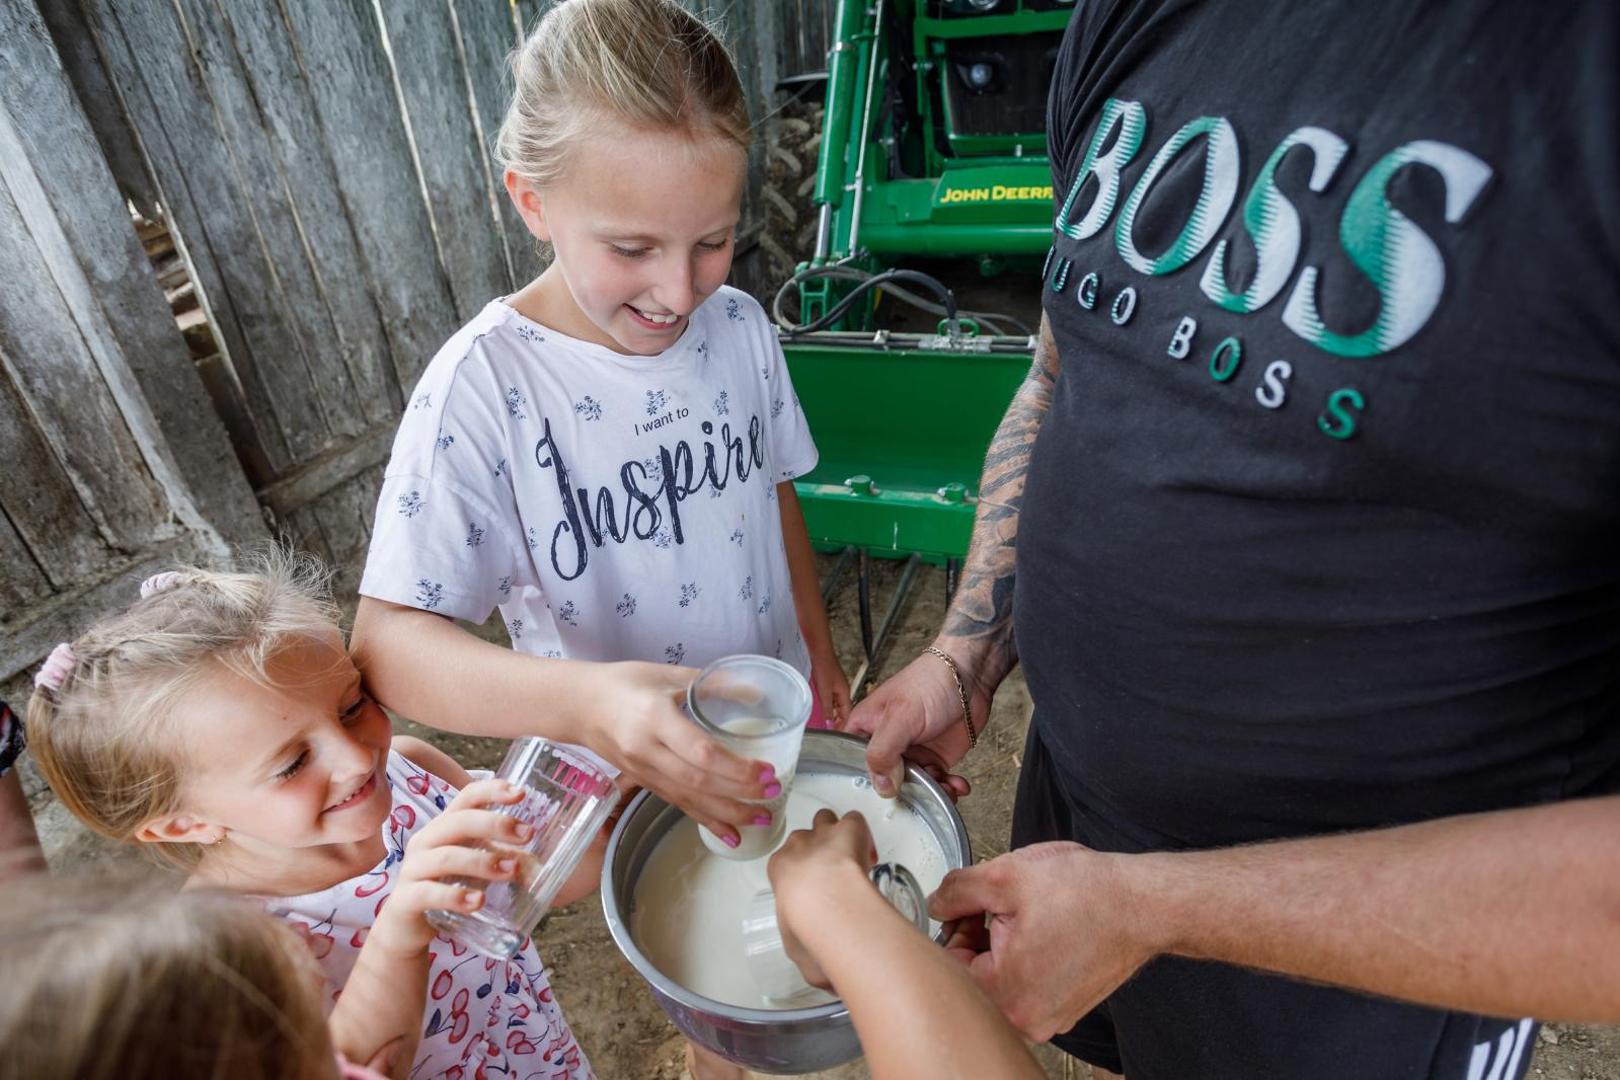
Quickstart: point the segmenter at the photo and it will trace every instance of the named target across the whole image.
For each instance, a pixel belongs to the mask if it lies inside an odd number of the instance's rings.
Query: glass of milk
[[[811,706],[811,692],[808,682],[794,667],[773,658],[745,654],[720,658],[703,669],[689,687],[687,698],[689,714],[710,735],[741,757],[763,761],[774,767],[780,794],[759,804],[770,812],[771,824],[740,826],[740,844],[732,849],[707,829],[699,829],[705,845],[718,856],[738,860],[757,859],[774,851],[785,835],[786,807]]]
[[[578,865],[617,804],[619,793],[609,767],[584,749],[537,738],[515,740],[493,777],[523,788],[526,796],[518,803],[494,808],[531,826],[533,833],[522,845],[495,844],[500,853],[517,858],[517,876],[506,882],[462,881],[485,892],[485,902],[477,912],[429,911],[425,916],[431,925],[481,954],[503,960],[513,956],[536,927],[559,890]]]

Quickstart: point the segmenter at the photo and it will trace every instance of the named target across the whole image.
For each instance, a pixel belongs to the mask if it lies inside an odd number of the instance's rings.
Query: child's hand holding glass
[[[740,839],[736,826],[769,824],[769,814],[760,806],[743,800],[769,800],[781,794],[781,786],[769,764],[740,757],[703,732],[685,712],[686,692],[697,672],[693,668],[641,662],[589,664],[601,696],[589,716],[585,745],[621,769],[627,782],[652,791],[722,838]]]
[[[516,856],[501,849],[501,844],[518,844],[526,839],[531,827],[493,808],[518,803],[524,796],[521,788],[500,780],[481,780],[468,785],[449,803],[444,812],[417,832],[407,844],[396,887],[368,934],[367,945],[398,955],[413,955],[425,951],[437,932],[426,921],[425,912],[436,909],[466,912],[478,911],[484,901],[484,890],[447,879],[469,879],[492,882],[511,880],[517,872]]]

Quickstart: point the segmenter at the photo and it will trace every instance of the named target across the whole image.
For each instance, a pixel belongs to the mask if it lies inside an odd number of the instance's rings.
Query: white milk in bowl
[[[641,951],[662,974],[704,997],[742,1008],[773,1009],[755,986],[744,958],[742,924],[750,897],[769,886],[766,857],[741,860],[716,856],[705,845],[694,822],[684,817],[660,841],[639,874],[629,929]],[[786,804],[785,829],[808,828],[817,810],[828,808],[840,814],[860,810],[871,829],[880,862],[900,863],[912,871],[925,895],[936,890],[946,871],[946,857],[931,827],[906,801],[879,798],[865,776],[805,771],[796,778]],[[835,1000],[820,992],[793,1000],[794,1009]]]

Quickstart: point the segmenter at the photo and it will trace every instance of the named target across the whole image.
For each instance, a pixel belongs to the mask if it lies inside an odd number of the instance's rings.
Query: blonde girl
[[[152,885],[115,880],[40,879],[10,885],[0,896],[0,955],[5,956],[6,978],[0,981],[0,1075],[11,1077],[71,1077],[77,1080],[338,1080],[379,1080],[372,1067],[352,1065],[339,1055],[322,1016],[316,965],[288,926],[241,900],[197,892],[178,896]],[[396,1041],[362,1058],[381,1068],[411,1049]]]
[[[346,652],[321,572],[313,562],[272,554],[248,574],[179,570],[147,581],[136,604],[55,651],[37,678],[28,718],[32,753],[60,801],[89,827],[116,840],[145,843],[187,872],[187,886],[250,895],[300,929],[321,966],[340,1047],[353,1031],[383,1032],[417,1047],[401,1064],[418,1075],[470,1075],[478,1064],[567,1079],[590,1076],[531,943],[502,965],[434,936],[423,915],[429,909],[477,910],[483,891],[440,879],[506,880],[516,865],[488,844],[523,840],[527,826],[490,808],[517,801],[521,793],[493,780],[475,781],[455,761],[419,740],[391,737],[390,724]],[[600,863],[584,865],[562,903],[588,891]]]
[[[809,541],[792,482],[818,459],[770,321],[748,295],[725,286],[736,239],[751,130],[740,82],[726,49],[708,26],[672,0],[566,0],[547,13],[515,59],[516,93],[497,140],[507,191],[530,231],[555,253],[545,273],[512,295],[495,299],[436,354],[407,404],[380,499],[354,642],[379,698],[438,728],[487,735],[541,734],[579,743],[684,809],[733,846],[741,828],[770,821],[757,802],[781,793],[769,767],[737,758],[697,732],[677,707],[695,666],[738,651],[775,655],[808,675],[829,719],[846,713],[849,690],[833,650]],[[513,648],[483,643],[451,620],[482,623],[499,607]]]

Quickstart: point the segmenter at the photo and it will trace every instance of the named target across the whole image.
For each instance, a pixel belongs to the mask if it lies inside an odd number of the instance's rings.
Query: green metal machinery
[[[820,465],[796,484],[812,539],[823,550],[844,552],[825,590],[858,558],[863,636],[870,665],[921,561],[944,566],[949,591],[970,538],[985,450],[1032,358],[1031,328],[1008,316],[958,310],[954,292],[934,277],[904,268],[909,260],[949,261],[955,275],[979,278],[1038,268],[1051,243],[1052,191],[1044,128],[1045,103],[1058,43],[1076,0],[838,0],[826,80],[819,159],[811,198],[816,220],[815,244],[776,296],[775,311],[794,384],[821,451]],[[881,631],[873,635],[866,568],[869,556],[909,560]],[[940,317],[929,333],[882,328],[879,293]],[[796,299],[795,316],[783,312]]]

